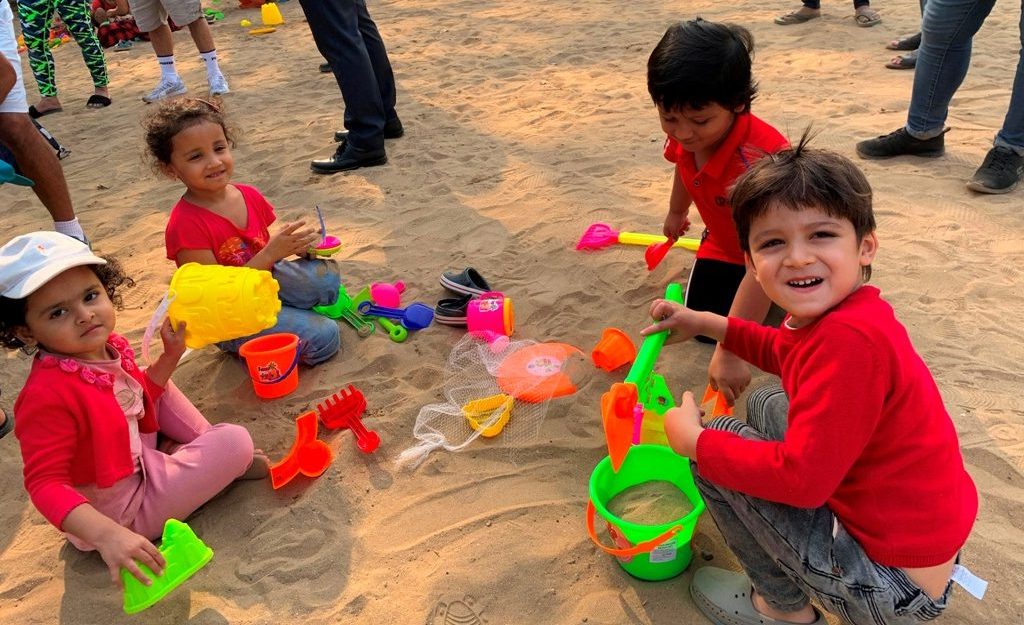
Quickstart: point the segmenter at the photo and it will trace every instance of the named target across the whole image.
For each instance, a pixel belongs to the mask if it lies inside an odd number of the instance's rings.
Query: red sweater
[[[109,374],[96,372],[73,359],[48,355],[35,358],[28,378],[15,403],[15,432],[20,444],[24,465],[24,483],[33,503],[46,519],[59,528],[70,510],[88,501],[72,486],[91,484],[107,488],[135,470],[131,454],[127,419],[113,393],[113,379]],[[107,343],[121,354],[123,369],[143,385],[145,414],[139,423],[140,432],[155,432],[158,428],[153,403],[163,392],[135,363],[134,354],[125,338],[112,333]]]
[[[906,331],[875,287],[863,286],[814,323],[799,329],[767,327],[730,317],[724,347],[765,371],[779,375],[790,400],[787,430],[783,442],[750,441],[724,431],[706,430],[699,436],[695,453],[701,476],[721,486],[759,498],[802,508],[828,507],[874,562],[893,567],[924,567],[942,564],[954,556],[965,542],[978,512],[977,488],[963,466],[957,434],[928,368],[916,353]]]

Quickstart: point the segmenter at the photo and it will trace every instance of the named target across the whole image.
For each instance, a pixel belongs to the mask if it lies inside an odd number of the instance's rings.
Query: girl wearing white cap
[[[231,424],[211,425],[169,379],[184,351],[184,324],[174,329],[168,320],[160,330],[164,352],[149,368],[139,369],[128,341],[114,332],[118,287],[129,281],[116,262],[95,256],[85,244],[57,232],[37,232],[16,237],[0,249],[0,345],[35,353],[29,376],[15,403],[15,434],[23,451],[25,487],[37,509],[79,549],[99,551],[115,584],[121,586],[119,568],[125,568],[146,585],[150,583],[136,563],[144,563],[159,575],[165,563],[152,541],[161,535],[166,519],[184,519],[236,479],[265,477],[268,459],[255,449],[247,429]]]

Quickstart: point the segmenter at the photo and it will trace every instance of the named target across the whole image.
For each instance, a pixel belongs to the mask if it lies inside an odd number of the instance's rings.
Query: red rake
[[[380,443],[380,438],[377,433],[366,429],[360,418],[366,409],[367,403],[361,391],[350,384],[316,406],[319,417],[324,426],[331,429],[350,428],[355,435],[358,448],[365,453],[370,453],[377,449]]]

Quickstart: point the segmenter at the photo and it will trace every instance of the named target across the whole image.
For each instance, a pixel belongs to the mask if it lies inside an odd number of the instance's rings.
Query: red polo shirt
[[[697,258],[707,258],[737,264],[745,264],[728,199],[730,185],[761,156],[788,147],[788,141],[775,128],[750,113],[738,114],[728,135],[709,161],[698,172],[693,153],[687,151],[673,138],[667,137],[663,153],[667,160],[676,164],[678,173],[701,217],[707,231],[697,254]]]

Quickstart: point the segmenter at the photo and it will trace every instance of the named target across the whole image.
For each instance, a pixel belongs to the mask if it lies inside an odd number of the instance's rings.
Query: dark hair
[[[16,299],[0,296],[0,345],[12,350],[20,349],[26,353],[30,354],[35,350],[21,341],[15,334],[15,329],[26,326],[25,315],[28,297]],[[117,291],[121,286],[129,287],[134,286],[134,281],[124,273],[120,264],[115,257],[106,257],[107,265],[87,265],[96,275],[113,303],[118,310],[123,309],[122,300]]]
[[[178,98],[163,101],[154,113],[143,120],[147,150],[155,170],[159,170],[161,165],[169,164],[173,147],[173,137],[187,128],[205,122],[213,123],[221,126],[229,143],[234,144],[234,132],[227,126],[220,102],[216,100],[210,101],[193,98]]]
[[[794,210],[817,208],[832,217],[851,221],[859,241],[877,228],[872,208],[872,190],[863,172],[849,159],[834,152],[809,148],[808,144],[814,136],[808,127],[795,147],[764,156],[737,180],[730,192],[730,202],[741,248],[745,252],[750,253],[749,235],[752,222],[776,206]],[[871,277],[871,266],[863,267],[863,277],[866,282]]]
[[[744,112],[748,112],[757,90],[751,71],[751,57],[754,45],[751,33],[742,26],[709,22],[699,18],[685,22],[680,22],[670,26],[651,54],[648,61],[647,86],[654,103],[666,111],[688,108],[700,109],[713,102],[731,111],[742,105]]]

